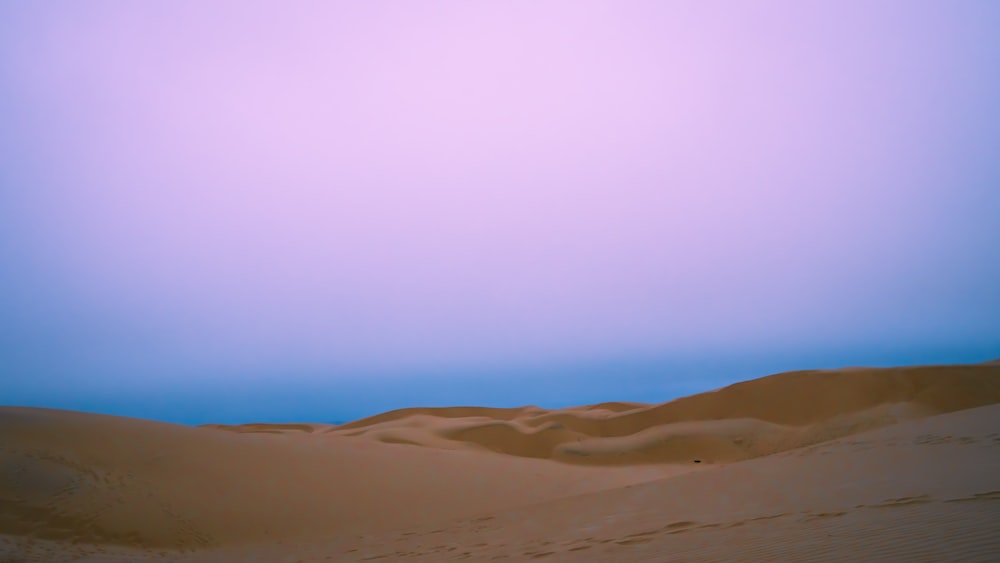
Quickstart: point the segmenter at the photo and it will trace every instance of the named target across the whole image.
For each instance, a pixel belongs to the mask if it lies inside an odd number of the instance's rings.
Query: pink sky
[[[209,377],[285,378],[303,369],[333,380],[442,371],[511,370],[623,360],[837,349],[872,357],[872,350],[966,350],[955,362],[1000,352],[1000,80],[1000,10],[995,2],[692,2],[568,1],[462,2],[30,2],[0,6],[0,262],[0,305],[13,313],[0,323],[16,388],[100,374],[107,381],[166,370],[164,385]]]

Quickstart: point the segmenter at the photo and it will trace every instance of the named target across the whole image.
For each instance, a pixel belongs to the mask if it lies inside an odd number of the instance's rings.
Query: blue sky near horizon
[[[612,400],[656,402],[787,369],[981,362],[1000,356],[1000,4],[993,2],[656,2],[652,1],[198,2],[44,1],[0,6],[0,402],[104,412],[187,423],[351,419],[405,406],[461,404],[564,406]]]
[[[376,378],[327,373],[212,373],[183,385],[143,384],[141,379],[124,374],[114,377],[65,377],[57,390],[45,385],[46,378],[13,388],[6,404],[87,411],[188,424],[270,422],[317,422],[340,423],[400,408],[419,406],[457,406],[462,405],[508,407],[534,405],[549,409],[618,400],[658,403],[778,372],[863,365],[881,367],[979,362],[996,348],[989,344],[945,349],[899,350],[843,350],[809,354],[766,354],[743,357],[708,356],[644,362],[593,362],[557,367],[459,373],[408,373],[406,377]],[[843,363],[842,358],[855,358],[855,363]]]

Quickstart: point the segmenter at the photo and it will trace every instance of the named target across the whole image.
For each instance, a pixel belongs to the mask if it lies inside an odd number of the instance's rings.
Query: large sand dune
[[[377,441],[456,449],[484,449],[518,456],[542,458],[577,464],[610,464],[710,462],[730,462],[779,452],[914,418],[1000,402],[1000,382],[997,365],[976,365],[815,371],[783,373],[656,405],[613,403],[551,411],[530,407],[519,409],[492,409],[467,407],[434,409],[403,409],[357,421],[326,431],[342,436],[365,436]]]
[[[534,407],[503,409],[469,407],[404,409],[338,426],[306,423],[192,427],[112,416],[22,407],[0,407],[0,561],[122,560],[231,561],[363,560],[531,559],[662,561],[667,553],[680,560],[784,559],[864,552],[881,559],[992,559],[1000,552],[1000,364],[816,371],[779,374],[658,405],[614,402],[557,410]]]
[[[664,474],[663,467],[640,472],[559,467],[538,460],[482,455],[474,452],[403,448],[363,439],[316,435],[288,429],[286,435],[235,433],[95,414],[24,408],[5,408],[0,411],[0,442],[4,451],[0,468],[0,533],[82,541],[163,547],[194,548],[252,541],[324,536],[330,532],[417,524],[427,518],[449,518],[637,482]],[[503,479],[493,478],[502,466]]]

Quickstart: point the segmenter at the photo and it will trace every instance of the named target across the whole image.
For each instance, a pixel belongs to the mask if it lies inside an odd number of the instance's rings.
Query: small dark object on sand
[[[696,459],[695,458],[694,463],[701,463],[701,460],[700,459]]]

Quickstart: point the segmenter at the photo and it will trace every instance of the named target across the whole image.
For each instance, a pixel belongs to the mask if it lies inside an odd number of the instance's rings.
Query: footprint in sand
[[[878,504],[872,505],[858,505],[857,508],[889,508],[909,505],[929,503],[933,499],[928,495],[919,495],[915,496],[911,496],[887,499]]]
[[[988,491],[990,492],[977,493],[969,497],[965,497],[949,499],[944,502],[968,502],[972,501],[995,500],[1000,500],[1000,491]]]
[[[807,513],[800,521],[807,522],[818,520],[822,520],[839,517],[845,515],[846,512],[839,511],[837,512]]]
[[[675,534],[685,532],[700,524],[699,522],[693,521],[679,521],[668,524],[661,529],[671,534]]]
[[[658,530],[654,530],[650,531],[644,532],[629,535],[622,539],[615,542],[619,545],[631,545],[647,543],[653,540],[656,535],[661,532]]]

